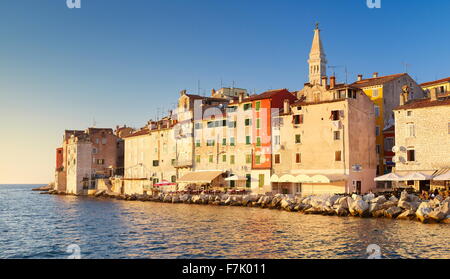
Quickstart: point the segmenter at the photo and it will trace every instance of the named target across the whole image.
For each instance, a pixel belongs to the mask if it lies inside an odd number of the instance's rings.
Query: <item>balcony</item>
[[[176,168],[188,168],[193,166],[192,160],[173,160],[172,162],[172,166]]]

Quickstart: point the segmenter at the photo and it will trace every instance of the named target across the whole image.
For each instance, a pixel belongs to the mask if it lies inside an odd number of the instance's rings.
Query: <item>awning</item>
[[[450,181],[450,171],[449,171],[445,173],[437,176],[433,178],[433,180],[438,181],[448,181],[446,180]]]
[[[297,175],[291,174],[287,174],[280,176],[276,175],[272,175],[271,180],[271,182],[286,183],[323,183],[323,184],[341,181],[345,181],[348,177],[347,175],[339,174],[325,174],[327,175],[319,174],[313,175],[301,174]]]
[[[377,181],[402,181],[402,176],[399,175],[395,173],[390,173],[385,175],[377,177],[373,180]]]
[[[223,172],[221,171],[200,171],[196,172],[191,172],[186,174],[176,181],[179,183],[194,183],[192,184],[199,183],[210,183],[219,176],[223,174]]]
[[[158,187],[163,186],[174,186],[178,184],[174,183],[171,183],[166,180],[163,180],[159,183],[154,184],[154,186]]]

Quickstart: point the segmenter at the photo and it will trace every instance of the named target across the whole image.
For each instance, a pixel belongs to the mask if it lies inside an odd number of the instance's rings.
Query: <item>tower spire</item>
[[[326,66],[327,62],[326,57],[322,43],[320,35],[319,23],[316,23],[316,27],[314,31],[314,35],[311,49],[308,62],[309,66],[309,84],[321,84],[322,77],[326,76]]]

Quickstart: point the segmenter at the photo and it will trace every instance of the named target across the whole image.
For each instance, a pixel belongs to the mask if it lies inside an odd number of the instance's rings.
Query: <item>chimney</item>
[[[244,96],[244,92],[240,92],[239,95],[239,103],[243,102]]]
[[[379,73],[378,72],[374,72],[376,73],[373,73],[373,78],[378,78]]]
[[[327,87],[328,83],[328,77],[327,76],[323,76],[322,79],[322,86]]]
[[[401,93],[400,96],[400,106],[402,106],[406,104],[407,100],[407,94],[405,93]]]
[[[359,74],[357,80],[357,81],[361,81],[363,79],[363,75],[361,74]]]
[[[336,78],[335,76],[331,76],[330,79],[330,89],[333,89],[336,85]]]
[[[211,90],[211,96],[214,96],[216,92],[214,88]]]
[[[285,99],[284,101],[284,105],[283,110],[284,108],[284,113],[290,113],[290,101],[289,99]]]
[[[431,101],[436,101],[437,99],[438,92],[438,88],[432,88],[430,94]]]
[[[182,96],[186,95],[186,90],[181,90],[180,92],[180,96]]]

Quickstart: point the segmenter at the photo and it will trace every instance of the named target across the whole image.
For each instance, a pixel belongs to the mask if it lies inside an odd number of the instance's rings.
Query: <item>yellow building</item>
[[[431,90],[436,88],[438,94],[445,94],[449,92],[450,92],[450,77],[449,77],[447,78],[446,78],[434,81],[423,83],[419,85],[422,87],[422,88],[428,95],[429,96],[431,92]]]
[[[372,77],[364,80],[362,75],[358,75],[358,80],[351,85],[353,86],[362,89],[368,97],[369,96],[374,104],[376,120],[376,149],[378,160],[377,174],[380,175],[388,172],[384,155],[384,139],[383,130],[393,125],[394,123],[393,109],[399,106],[400,95],[404,86],[409,86],[410,99],[424,98],[424,93],[421,87],[406,73],[384,76],[379,77],[378,73],[374,73]]]

